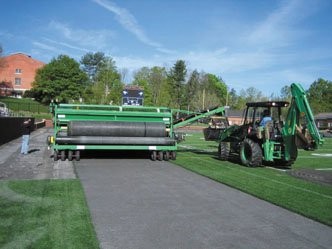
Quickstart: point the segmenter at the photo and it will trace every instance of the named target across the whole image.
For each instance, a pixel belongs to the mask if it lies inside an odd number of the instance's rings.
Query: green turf
[[[96,236],[85,200],[83,190],[79,180],[25,180],[21,181],[0,181],[0,248],[60,248],[99,248],[98,242]]]
[[[1,102],[5,103],[10,110],[16,112],[20,112],[39,113],[48,113],[49,111],[49,107],[31,99],[25,98],[20,99],[16,98],[6,97],[0,96],[0,102]]]
[[[228,162],[217,160],[217,143],[204,141],[202,133],[192,133],[186,139],[186,141],[180,144],[176,164],[190,170],[248,193],[255,196],[303,215],[326,224],[332,225],[332,186],[309,182],[301,179],[295,178],[288,173],[290,172],[267,167],[253,168],[249,168],[242,166],[235,162]],[[294,164],[293,169],[307,168],[326,169],[332,168],[332,157],[324,156],[320,154],[332,154],[332,139],[326,139],[324,147],[316,151],[299,151],[298,159]],[[316,153],[321,155],[312,155]]]

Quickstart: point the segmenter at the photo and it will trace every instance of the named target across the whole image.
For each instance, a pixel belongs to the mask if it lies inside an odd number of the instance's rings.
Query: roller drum
[[[62,137],[57,137],[56,140],[57,143],[63,145],[67,144],[84,145],[171,145],[175,145],[175,140],[171,138],[167,137],[113,137],[93,136],[66,136]]]
[[[124,137],[166,137],[166,127],[164,123],[160,122],[134,122],[112,121],[71,121],[68,125],[68,136],[91,136]]]

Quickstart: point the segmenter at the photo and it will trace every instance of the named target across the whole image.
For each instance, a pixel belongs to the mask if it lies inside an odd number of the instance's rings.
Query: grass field
[[[292,176],[286,171],[268,167],[250,168],[245,167],[235,162],[228,162],[217,160],[217,143],[204,141],[202,133],[193,133],[186,137],[186,141],[180,144],[177,159],[174,163],[187,169],[255,196],[313,219],[332,226],[332,186],[309,182]],[[332,139],[326,139],[324,146],[316,151],[299,151],[299,155],[297,160],[291,170],[306,168],[332,170],[332,158],[322,154],[332,154]]]
[[[79,180],[24,180],[22,181],[0,181],[0,248],[4,249],[23,248],[62,248],[75,248],[79,249],[86,248],[92,249],[99,248],[99,246],[86,203],[82,187]]]
[[[32,116],[38,118],[51,118],[51,114],[49,112],[49,107],[45,105],[43,105],[38,102],[31,99],[23,98],[22,99],[7,97],[0,96],[0,102],[2,102],[6,104],[9,109],[17,115],[20,116]]]

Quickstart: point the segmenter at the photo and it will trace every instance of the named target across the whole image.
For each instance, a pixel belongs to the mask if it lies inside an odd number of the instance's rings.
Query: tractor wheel
[[[240,150],[240,158],[243,165],[250,167],[254,167],[261,166],[262,164],[262,151],[259,145],[252,140],[250,139],[246,139],[242,142]]]
[[[73,159],[73,152],[74,151],[70,150],[68,152],[68,161],[72,161]]]
[[[156,161],[157,156],[157,152],[156,151],[152,151],[150,156],[152,161]]]
[[[218,149],[218,157],[220,160],[227,161],[229,157],[230,151],[230,144],[226,142],[220,142]]]
[[[60,157],[61,161],[65,161],[66,159],[65,149],[64,151],[63,149],[60,153]]]

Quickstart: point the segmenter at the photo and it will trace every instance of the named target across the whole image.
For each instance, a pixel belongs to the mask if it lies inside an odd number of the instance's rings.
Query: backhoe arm
[[[300,84],[294,83],[291,86],[292,102],[288,112],[286,122],[283,128],[282,132],[284,139],[286,143],[286,150],[288,146],[288,151],[291,151],[293,146],[295,146],[306,149],[317,149],[318,145],[322,144],[324,140],[320,136],[318,129],[314,121],[314,117],[313,115],[304,90]],[[301,143],[296,143],[296,139],[301,140]],[[305,120],[305,124],[301,122]]]

